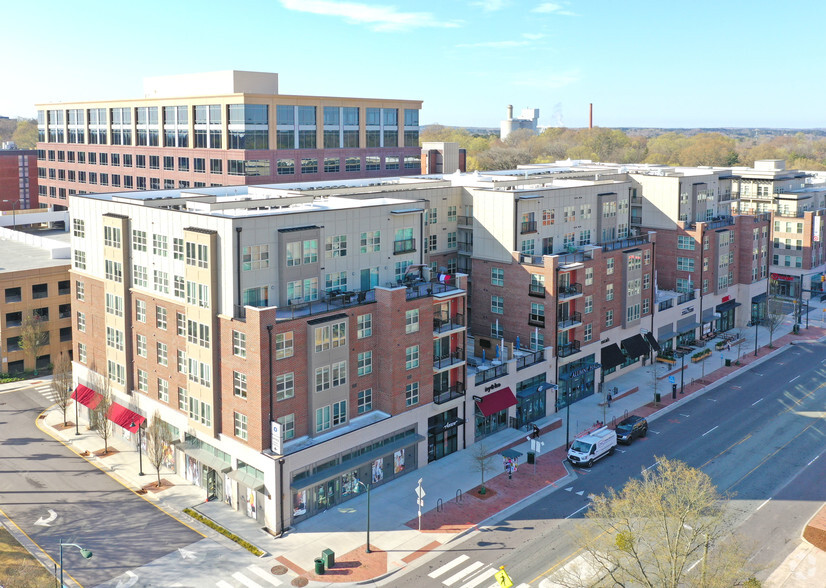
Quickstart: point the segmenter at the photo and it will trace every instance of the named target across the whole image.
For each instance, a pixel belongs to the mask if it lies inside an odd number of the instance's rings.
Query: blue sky
[[[826,12],[826,2],[800,0],[795,2],[675,0],[665,2],[600,0],[417,0],[280,0],[235,2],[147,0],[138,3],[90,1],[72,5],[49,0],[4,5],[4,21],[16,24],[4,28],[0,115],[35,116],[35,102],[141,97],[143,77],[231,69],[279,72],[281,93],[423,99],[422,123],[497,127],[510,103],[518,114],[525,107],[541,108],[540,125],[587,126],[589,102],[594,102],[595,122],[598,126],[713,127],[826,127],[822,114],[826,63],[820,31]]]

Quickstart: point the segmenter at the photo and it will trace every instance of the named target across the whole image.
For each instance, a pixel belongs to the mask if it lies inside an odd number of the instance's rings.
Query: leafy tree
[[[18,123],[16,128],[13,133],[11,138],[15,143],[18,149],[35,149],[38,138],[38,130],[36,120],[21,119]]]
[[[50,389],[54,392],[57,406],[62,410],[64,427],[67,423],[66,414],[68,405],[71,398],[72,374],[72,365],[67,354],[61,354],[53,369],[53,377]]]
[[[647,144],[648,154],[645,160],[647,163],[662,164],[675,166],[680,164],[680,153],[690,144],[690,139],[683,135],[672,132],[668,132],[648,140]]]
[[[39,314],[31,313],[25,316],[22,322],[20,341],[20,347],[31,358],[34,376],[38,375],[37,366],[37,358],[42,347],[48,343],[49,339],[49,334],[44,327],[44,322]]]
[[[164,462],[166,451],[172,439],[171,431],[167,425],[162,419],[159,411],[156,411],[153,416],[149,425],[146,430],[147,456],[152,466],[156,469],[157,479],[157,487],[161,486],[160,470]]]
[[[100,395],[100,401],[97,406],[93,409],[93,415],[94,429],[98,435],[104,442],[104,455],[108,453],[108,441],[111,437],[113,433],[113,423],[108,417],[113,401],[111,386],[111,379],[108,375],[102,376],[98,374],[96,377],[96,386],[97,390]]]
[[[589,524],[580,526],[576,540],[584,552],[583,557],[587,562],[587,579],[574,573],[563,573],[552,579],[565,586],[642,586],[652,588],[676,588],[684,586],[703,588],[742,586],[752,578],[748,560],[749,554],[740,541],[731,534],[732,523],[727,512],[727,503],[706,474],[679,461],[657,456],[658,468],[642,471],[641,478],[630,480],[619,492],[611,489],[604,495],[596,496],[586,518]]]
[[[735,140],[718,133],[703,133],[693,137],[688,146],[680,152],[680,164],[687,166],[731,166],[737,164],[737,154],[735,150]]]
[[[485,494],[486,490],[485,485],[486,475],[493,467],[493,457],[490,453],[484,442],[480,442],[474,445],[471,451],[471,455],[474,461],[474,466],[475,470],[480,472],[481,476],[481,485],[480,494]]]

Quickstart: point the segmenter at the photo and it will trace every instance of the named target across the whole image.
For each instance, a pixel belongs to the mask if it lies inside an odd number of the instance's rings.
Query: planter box
[[[710,356],[711,356],[711,352],[708,352],[701,356],[697,357],[692,357],[691,359],[692,363],[697,363],[701,361]]]
[[[663,357],[656,357],[655,360],[656,361],[672,365],[676,365],[676,359],[672,359]]]

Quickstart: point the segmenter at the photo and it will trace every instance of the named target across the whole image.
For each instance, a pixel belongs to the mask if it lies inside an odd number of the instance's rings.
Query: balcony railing
[[[544,315],[531,314],[529,315],[528,324],[531,326],[540,327],[544,328],[545,324],[545,319]]]
[[[631,224],[642,224],[642,217],[636,216],[631,216],[630,219]]]
[[[416,244],[415,239],[394,240],[394,255],[404,254],[416,251]]]
[[[528,353],[525,355],[517,356],[516,361],[516,369],[519,370],[544,361],[544,348],[534,352],[527,352],[521,351],[521,353]]]
[[[457,348],[455,351],[442,354],[438,356],[434,356],[433,363],[434,369],[442,369],[463,362],[465,359],[464,348]]]
[[[442,404],[456,398],[464,396],[465,392],[465,386],[463,382],[457,382],[450,386],[445,388],[434,388],[434,396],[433,400],[435,404]]]
[[[692,291],[681,294],[677,299],[677,304],[679,305],[684,303],[695,299],[695,293],[692,289]]]
[[[458,241],[457,244],[458,252],[465,254],[472,254],[473,246],[472,242],[466,242]]]
[[[541,267],[544,266],[544,261],[542,256],[538,256],[525,254],[520,254],[519,259],[520,264],[539,266]]]
[[[546,294],[545,284],[535,284],[531,283],[529,286],[529,293],[528,291],[529,296],[539,297],[544,298]]]
[[[437,316],[433,318],[433,330],[438,333],[464,327],[465,325],[464,314],[458,313],[450,317],[442,316]]]
[[[625,238],[605,243],[602,246],[604,251],[611,251],[619,249],[625,249],[645,244],[649,242],[648,235],[643,235],[641,236]]]
[[[521,234],[536,233],[537,231],[537,221],[526,221],[521,223]]]
[[[561,299],[569,298],[575,296],[582,295],[582,283],[574,283],[572,284],[564,285],[560,285],[558,289],[558,297]]]
[[[567,343],[561,344],[558,347],[558,357],[567,357],[574,354],[578,353],[580,350],[580,341],[574,340]]]
[[[504,376],[508,375],[508,368],[506,363],[498,366],[494,366],[490,368],[482,370],[476,373],[475,380],[476,386]]]
[[[582,323],[582,317],[581,313],[576,311],[571,313],[566,317],[559,317],[558,322],[557,329],[566,329],[574,327]]]
[[[461,215],[457,217],[457,224],[460,226],[473,226],[473,217],[469,216],[463,216]]]

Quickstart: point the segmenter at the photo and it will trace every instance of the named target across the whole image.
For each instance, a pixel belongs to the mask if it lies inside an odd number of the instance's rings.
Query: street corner
[[[298,576],[291,582],[296,586],[306,585],[307,581],[323,583],[344,583],[363,582],[380,578],[388,573],[388,553],[371,544],[369,554],[366,544],[344,554],[333,554],[331,560],[329,555],[322,552],[314,560],[314,566],[310,569],[304,569],[286,556],[278,556],[274,559]]]

